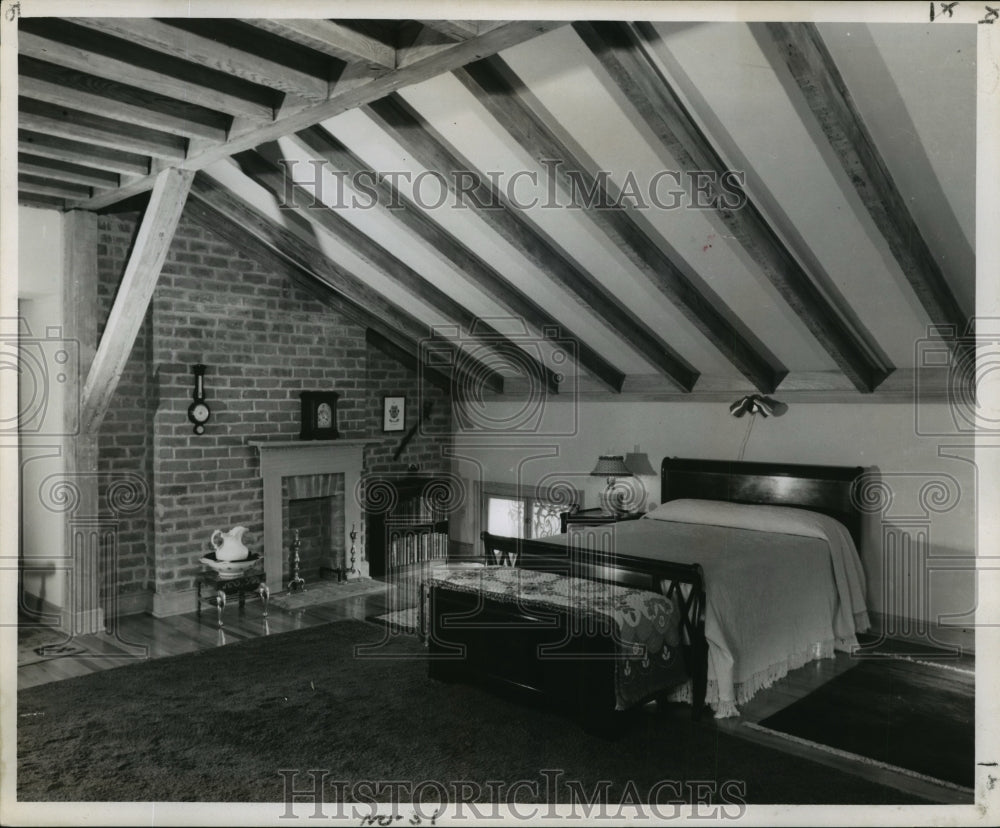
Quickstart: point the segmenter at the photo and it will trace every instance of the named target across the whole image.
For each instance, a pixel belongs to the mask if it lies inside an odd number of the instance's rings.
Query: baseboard
[[[960,646],[963,653],[975,654],[975,642],[974,627],[946,626],[928,623],[925,635],[915,629],[918,623],[915,619],[869,611],[872,628],[868,633],[911,643],[942,647]]]
[[[63,609],[59,606],[26,590],[21,590],[19,611],[31,619],[32,623],[42,624],[65,630],[67,626]]]
[[[73,630],[79,634],[103,633],[106,629],[104,608],[100,607],[88,611],[78,612],[73,614]]]
[[[195,589],[167,592],[159,592],[153,593],[151,614],[155,617],[159,618],[171,616],[193,611],[197,608],[197,593]]]
[[[120,594],[115,597],[113,606],[108,608],[110,617],[121,617],[140,614],[152,613],[154,593],[147,591],[139,591]]]

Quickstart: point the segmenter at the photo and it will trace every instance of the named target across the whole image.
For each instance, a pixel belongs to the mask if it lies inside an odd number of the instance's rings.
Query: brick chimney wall
[[[404,473],[414,465],[426,473],[449,468],[441,449],[450,444],[451,408],[448,396],[399,363],[366,344],[364,328],[345,315],[337,297],[321,300],[280,273],[272,272],[193,221],[182,216],[146,317],[100,434],[100,469],[105,483],[125,474],[145,480],[151,498],[123,518],[116,516],[118,563],[113,578],[123,612],[149,608],[148,595],[192,589],[213,529],[247,525],[250,549],[260,550],[262,534],[262,493],[257,452],[246,441],[261,438],[298,439],[300,425],[300,390],[331,390],[338,393],[338,427],[343,438],[373,440],[365,455],[365,472]],[[102,311],[106,319],[130,251],[139,214],[101,215],[98,257]],[[407,396],[406,427],[417,422],[424,398],[434,401],[427,429],[421,429],[396,461],[391,457],[404,433],[382,433],[382,396]],[[206,364],[205,391],[212,413],[203,435],[195,435],[186,415],[193,389],[192,364]]]

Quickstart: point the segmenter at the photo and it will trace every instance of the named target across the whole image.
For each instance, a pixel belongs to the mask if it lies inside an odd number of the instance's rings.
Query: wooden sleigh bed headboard
[[[775,505],[807,509],[835,518],[848,529],[858,549],[861,545],[862,515],[855,492],[864,468],[833,466],[751,462],[735,462],[667,457],[661,463],[661,502],[684,498],[726,501],[735,503]]]

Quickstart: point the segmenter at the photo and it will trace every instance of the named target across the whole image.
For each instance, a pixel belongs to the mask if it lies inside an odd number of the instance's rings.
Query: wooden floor
[[[18,689],[129,665],[139,659],[170,656],[222,646],[255,637],[292,631],[347,618],[364,619],[415,604],[417,571],[373,593],[351,596],[291,611],[272,605],[265,619],[257,596],[248,599],[242,612],[233,600],[224,612],[224,627],[218,627],[216,610],[208,605],[200,614],[194,612],[158,619],[146,614],[119,618],[111,633],[78,636],[60,641],[55,632],[40,628],[37,633],[48,638],[28,640],[18,648]],[[758,693],[752,701],[742,707],[740,717],[711,720],[715,726],[738,737],[769,746],[940,803],[971,802],[970,794],[902,773],[864,763],[784,739],[748,726],[763,720],[855,665],[850,655],[838,652],[835,658],[811,662]],[[34,649],[40,639],[51,645],[43,656]],[[958,663],[959,669],[975,669],[970,656]],[[931,675],[940,668],[927,667]]]

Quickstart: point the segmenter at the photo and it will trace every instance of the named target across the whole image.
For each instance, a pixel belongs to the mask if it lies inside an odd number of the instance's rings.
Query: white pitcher
[[[215,560],[228,562],[244,560],[249,556],[249,551],[242,541],[243,534],[247,531],[246,527],[238,526],[225,533],[218,529],[213,532],[210,540],[215,550]]]

